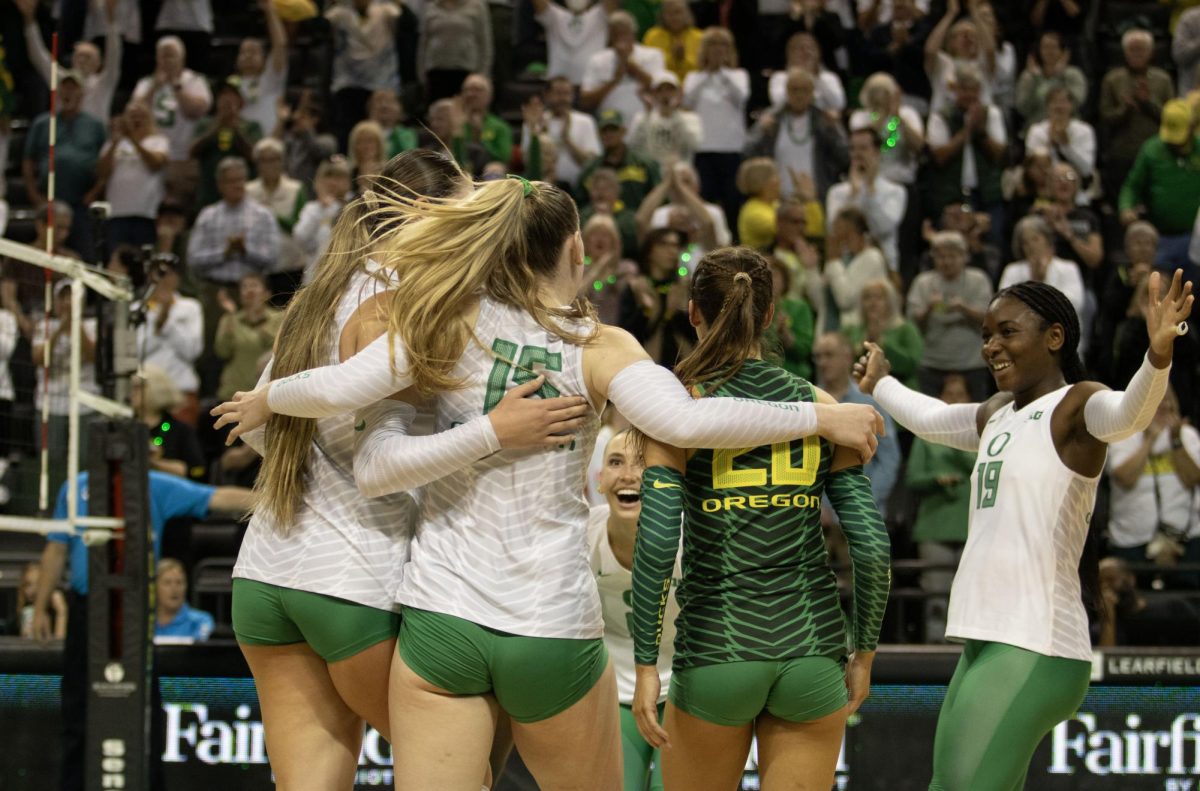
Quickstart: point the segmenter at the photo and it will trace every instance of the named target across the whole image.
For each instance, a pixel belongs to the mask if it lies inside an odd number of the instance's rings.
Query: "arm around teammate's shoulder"
[[[865,460],[871,458],[877,445],[876,436],[883,432],[882,419],[870,406],[761,401],[715,397],[695,399],[670,371],[655,364],[632,336],[623,330],[605,326],[584,353],[585,376],[595,404],[610,401],[634,426],[663,443],[682,448],[741,448],[786,441],[814,434],[857,449]]]

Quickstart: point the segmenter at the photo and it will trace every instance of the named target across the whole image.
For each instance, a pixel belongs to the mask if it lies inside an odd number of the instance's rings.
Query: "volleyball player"
[[[379,403],[359,419],[365,428],[354,459],[360,491],[375,495],[424,485],[422,515],[397,597],[406,607],[390,690],[395,769],[398,786],[472,789],[485,762],[499,706],[512,718],[515,745],[542,788],[615,788],[620,778],[615,686],[603,647],[599,601],[585,555],[587,508],[582,496],[583,473],[597,426],[594,415],[553,453],[498,453],[485,415],[506,389],[543,372],[547,379],[541,394],[584,393],[597,412],[609,399],[634,423],[656,436],[728,446],[784,440],[818,431],[843,437],[867,456],[873,450],[879,417],[870,408],[693,400],[668,371],[653,364],[633,338],[616,328],[597,326],[577,294],[584,269],[577,213],[569,196],[551,185],[509,180],[484,184],[462,201],[397,201],[398,209],[417,219],[389,237],[385,259],[397,276],[389,328],[402,344],[385,337],[341,365],[280,379],[217,409],[222,423],[261,420],[266,407],[313,416],[370,405],[411,381],[415,393],[434,393],[438,427],[457,442],[454,454],[433,451],[428,437],[406,436],[412,409],[399,402]]]
[[[904,426],[926,440],[976,452],[968,539],[951,589],[946,637],[966,644],[942,706],[935,737],[931,791],[1009,791],[1022,788],[1030,759],[1038,743],[1057,723],[1073,714],[1084,699],[1090,677],[1092,654],[1085,603],[1099,601],[1097,556],[1086,548],[1098,480],[1103,470],[1108,444],[1142,431],[1150,422],[1167,387],[1174,340],[1193,303],[1192,288],[1177,270],[1164,297],[1158,272],[1151,275],[1146,323],[1150,344],[1144,363],[1121,393],[1087,380],[1077,350],[1081,330],[1073,306],[1059,290],[1040,282],[1024,282],[1000,291],[990,304],[982,327],[982,353],[1000,392],[983,404],[949,405],[910,390],[889,375],[884,353],[873,343],[855,368],[861,387]]]
[[[240,549],[233,582],[233,628],[256,681],[272,768],[280,789],[350,788],[357,765],[364,719],[389,737],[386,690],[399,619],[394,592],[415,520],[414,501],[404,493],[367,501],[357,493],[351,472],[354,437],[352,415],[315,421],[281,417],[266,439],[258,505]],[[272,366],[277,373],[290,373],[352,353],[357,328],[371,315],[367,307],[390,286],[368,254],[386,218],[369,197],[351,203],[336,224],[331,243],[311,283],[293,299],[280,333]],[[467,192],[471,185],[449,159],[420,149],[393,158],[372,188],[439,197]],[[525,408],[517,418],[524,436],[529,403],[509,403],[495,411],[499,431],[520,444],[503,420],[511,405]]]
[[[623,791],[662,791],[663,784],[660,752],[642,737],[632,711],[635,682],[635,669],[632,620],[632,571],[635,541],[641,505],[642,464],[638,450],[631,441],[631,432],[625,431],[613,436],[604,449],[598,488],[606,502],[592,507],[588,527],[588,557],[598,588],[603,612],[605,645],[612,659],[618,688],[624,780]],[[670,678],[675,619],[679,608],[672,591],[666,604],[662,627],[667,648],[660,655],[657,665],[663,694],[656,703],[656,715],[660,719]],[[672,575],[678,579],[680,572],[677,561]]]
[[[729,450],[686,450],[650,440],[645,443],[643,499],[633,571],[633,618],[637,673],[634,713],[644,738],[662,751],[666,789],[737,788],[753,738],[757,733],[762,789],[827,788],[832,784],[846,719],[868,694],[871,666],[890,585],[889,539],[858,458],[814,436],[798,441]],[[762,359],[762,333],[772,322],[772,276],[766,260],[747,248],[730,248],[706,254],[693,274],[689,317],[701,341],[675,369],[683,384],[699,394],[808,402],[831,398],[806,381]],[[823,496],[838,512],[853,563],[854,607],[850,640],[846,636],[836,577],[828,562],[820,516]],[[657,717],[660,677],[657,669],[666,597],[683,524],[683,566],[669,702],[661,728]]]

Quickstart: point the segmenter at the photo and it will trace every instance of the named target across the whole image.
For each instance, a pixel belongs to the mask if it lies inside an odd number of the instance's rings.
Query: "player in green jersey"
[[[890,584],[890,543],[856,453],[814,438],[738,450],[684,450],[646,439],[641,511],[633,567],[634,644],[637,672],[633,710],[643,735],[653,746],[670,745],[662,754],[666,789],[736,788],[753,738],[757,734],[763,789],[828,788],[832,783],[846,719],[867,696],[872,661]],[[693,277],[689,317],[701,341],[677,367],[677,376],[697,394],[799,402],[833,401],[810,383],[761,358],[761,336],[772,320],[772,278],[766,259],[745,247],[714,251],[700,262]],[[680,610],[668,706],[661,727],[655,715],[660,683],[656,667],[665,604],[681,532],[683,536],[682,580],[677,593]],[[854,613],[849,630],[840,603],[836,578],[828,563],[820,517],[823,496],[838,511],[854,565]]]

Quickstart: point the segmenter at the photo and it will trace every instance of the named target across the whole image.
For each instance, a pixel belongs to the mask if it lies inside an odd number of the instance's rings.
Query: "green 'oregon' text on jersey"
[[[785,659],[816,654],[842,659],[847,652],[846,630],[835,576],[829,565],[821,524],[821,498],[832,457],[832,445],[815,435],[804,439],[741,450],[698,450],[687,463],[683,501],[685,514],[683,577],[677,596],[681,611],[678,621],[674,669],[720,662]],[[718,388],[713,395],[783,401],[814,401],[816,392],[811,384],[770,363],[749,359],[735,377]]]

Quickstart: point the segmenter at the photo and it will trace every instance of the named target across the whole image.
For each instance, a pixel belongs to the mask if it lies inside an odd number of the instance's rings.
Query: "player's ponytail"
[[[762,255],[746,247],[720,249],[707,254],[698,264],[691,281],[691,300],[708,325],[708,332],[687,356],[675,366],[676,375],[687,386],[712,391],[737,374],[746,359],[760,347],[773,299],[772,278],[769,265]]]
[[[361,272],[381,232],[403,219],[383,210],[380,196],[409,195],[444,198],[470,190],[470,181],[453,160],[428,150],[415,150],[398,155],[387,162],[379,174],[363,182],[364,194],[344,207],[334,225],[326,251],[316,263],[312,281],[295,295],[289,304],[278,334],[279,340],[272,363],[272,380],[328,364],[337,308],[353,276]],[[317,433],[317,420],[274,414],[266,426],[266,452],[255,486],[258,496],[257,508],[270,512],[277,529],[285,532],[293,523],[295,511],[307,490],[308,457]]]

